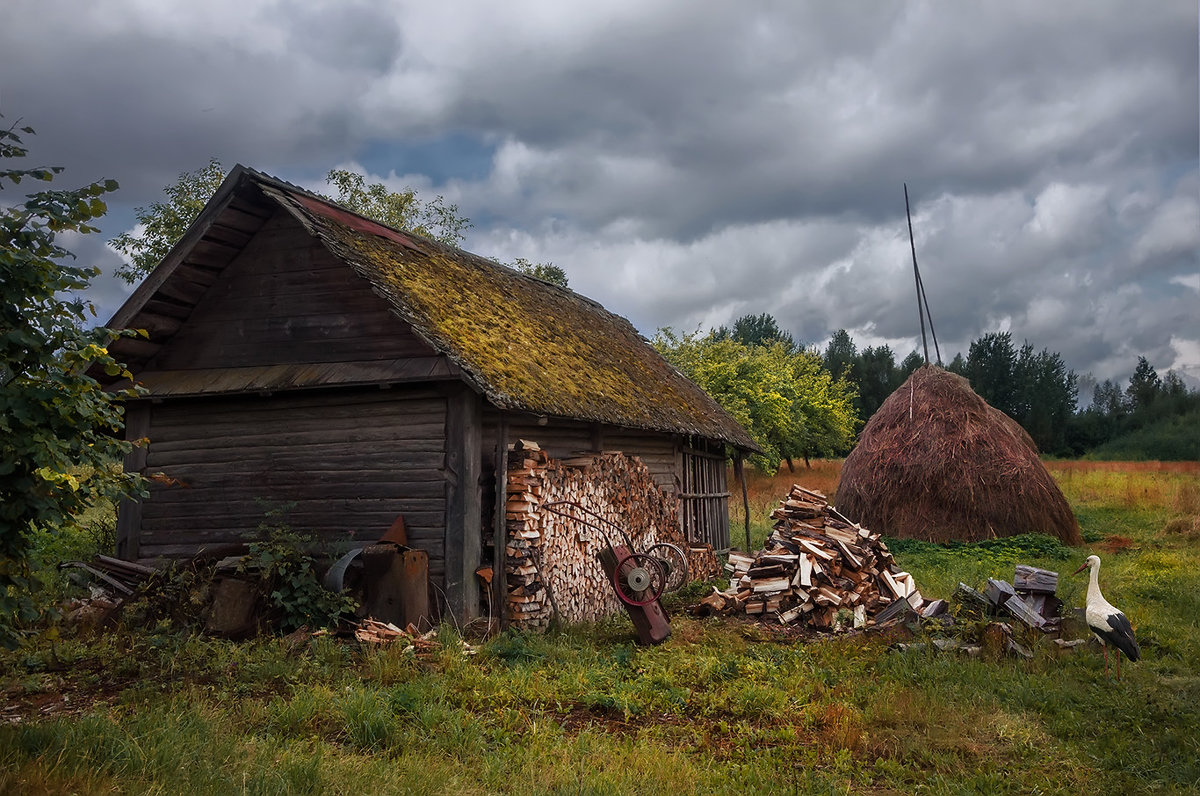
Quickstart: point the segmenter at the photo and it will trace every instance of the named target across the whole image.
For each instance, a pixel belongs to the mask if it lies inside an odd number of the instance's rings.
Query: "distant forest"
[[[764,459],[844,455],[853,445],[855,433],[925,360],[916,350],[899,362],[888,345],[858,349],[846,329],[836,332],[823,352],[797,343],[769,314],[746,316],[706,334],[678,335],[670,329],[661,329],[654,342],[659,350],[742,421],[766,451]],[[985,334],[971,343],[966,356],[957,353],[945,368],[966,378],[977,394],[1018,422],[1030,434],[1042,454],[1055,457],[1137,460],[1200,460],[1200,391],[1189,390],[1175,371],[1161,377],[1146,357],[1139,357],[1127,385],[1108,380],[1096,385],[1090,398],[1079,395],[1079,379],[1058,354],[1026,342],[1017,347],[1008,331]],[[787,372],[813,383],[813,371],[793,365],[790,370],[769,364],[807,362],[824,373],[813,385],[779,386]]]
[[[1038,351],[1028,341],[1017,347],[1008,331],[985,334],[971,343],[966,357],[957,353],[945,368],[968,379],[976,393],[1018,422],[1032,437],[1044,455],[1120,459],[1200,460],[1200,391],[1189,390],[1176,372],[1170,370],[1161,378],[1147,358],[1140,356],[1127,385],[1107,380],[1096,385],[1089,403],[1079,399],[1077,374],[1066,366],[1060,354],[1044,349]],[[846,330],[837,331],[826,348],[822,360],[834,378],[843,377],[857,389],[856,407],[864,423],[925,359],[915,350],[897,364],[889,346],[867,347],[859,351]]]

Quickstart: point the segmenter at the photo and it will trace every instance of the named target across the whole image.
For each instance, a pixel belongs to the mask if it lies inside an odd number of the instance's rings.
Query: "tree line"
[[[749,430],[766,453],[753,461],[765,469],[774,461],[845,455],[853,446],[858,430],[925,360],[916,350],[899,361],[889,345],[858,348],[846,329],[835,332],[823,352],[799,344],[768,314],[748,315],[708,333],[679,334],[670,328],[660,329],[653,342],[659,352],[718,401]],[[1094,453],[1115,458],[1200,459],[1200,391],[1188,390],[1180,376],[1171,370],[1161,379],[1147,359],[1141,356],[1127,386],[1108,380],[1096,385],[1090,404],[1081,406],[1078,374],[1067,366],[1060,354],[1024,341],[1019,347],[1009,332],[990,332],[971,342],[966,355],[956,354],[945,368],[966,378],[976,393],[1022,426],[1045,455],[1071,457]]]
[[[1123,443],[1111,452],[1129,458],[1197,459],[1197,432],[1178,434],[1146,431],[1158,426],[1179,424],[1195,428],[1184,420],[1200,411],[1200,391],[1188,390],[1181,377],[1171,370],[1161,379],[1146,357],[1139,357],[1134,372],[1125,387],[1110,379],[1096,385],[1090,403],[1080,401],[1078,374],[1067,366],[1060,354],[1044,348],[1039,351],[1027,341],[1017,347],[1010,332],[990,332],[971,342],[966,357],[957,353],[946,368],[966,378],[976,393],[1019,423],[1033,439],[1042,453],[1055,456],[1075,456],[1104,451],[1132,433],[1141,432],[1141,441],[1131,445]],[[843,377],[857,389],[856,407],[863,418],[869,418],[925,359],[913,350],[898,366],[890,347],[866,348],[859,352],[845,329],[837,331],[824,352],[825,365],[835,377]]]

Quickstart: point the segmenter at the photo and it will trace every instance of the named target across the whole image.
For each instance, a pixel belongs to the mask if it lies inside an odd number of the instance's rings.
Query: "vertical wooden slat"
[[[498,627],[504,627],[506,620],[506,604],[505,573],[507,538],[506,509],[507,495],[507,472],[508,420],[502,412],[499,418],[496,440],[495,462],[496,484],[495,516],[493,522],[493,553],[492,599]]]
[[[476,572],[481,560],[482,510],[479,483],[482,437],[482,406],[478,395],[465,387],[451,391],[447,404],[446,439],[447,518],[444,544],[445,554],[445,591],[448,610],[452,616],[465,623],[478,616],[479,593]]]
[[[142,514],[142,500],[137,498],[123,498],[119,503],[116,530],[117,557],[127,560],[136,560],[138,556]],[[145,438],[149,435],[151,407],[147,401],[127,403],[125,407],[125,440],[135,441]],[[141,473],[146,467],[148,452],[146,445],[133,448],[126,456],[123,466],[126,473]]]

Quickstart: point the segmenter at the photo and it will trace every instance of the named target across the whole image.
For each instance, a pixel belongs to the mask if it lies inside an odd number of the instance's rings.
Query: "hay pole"
[[[925,364],[929,364],[928,341],[925,328],[926,319],[928,316],[930,333],[933,337],[937,362],[941,366],[942,361],[933,326],[932,317],[929,310],[927,298],[919,270],[915,249],[915,245],[907,187],[904,182],[904,190],[906,209],[906,213],[914,271],[916,290]]]

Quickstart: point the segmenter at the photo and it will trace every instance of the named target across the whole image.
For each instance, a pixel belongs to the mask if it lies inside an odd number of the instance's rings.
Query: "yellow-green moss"
[[[502,407],[634,427],[702,435],[749,448],[756,447],[746,432],[710,398],[662,359],[628,321],[573,292],[544,283],[489,260],[414,237],[407,246],[402,236],[385,237],[351,229],[335,220],[301,210],[336,255],[350,263],[392,302],[399,314],[472,377],[494,403]]]

